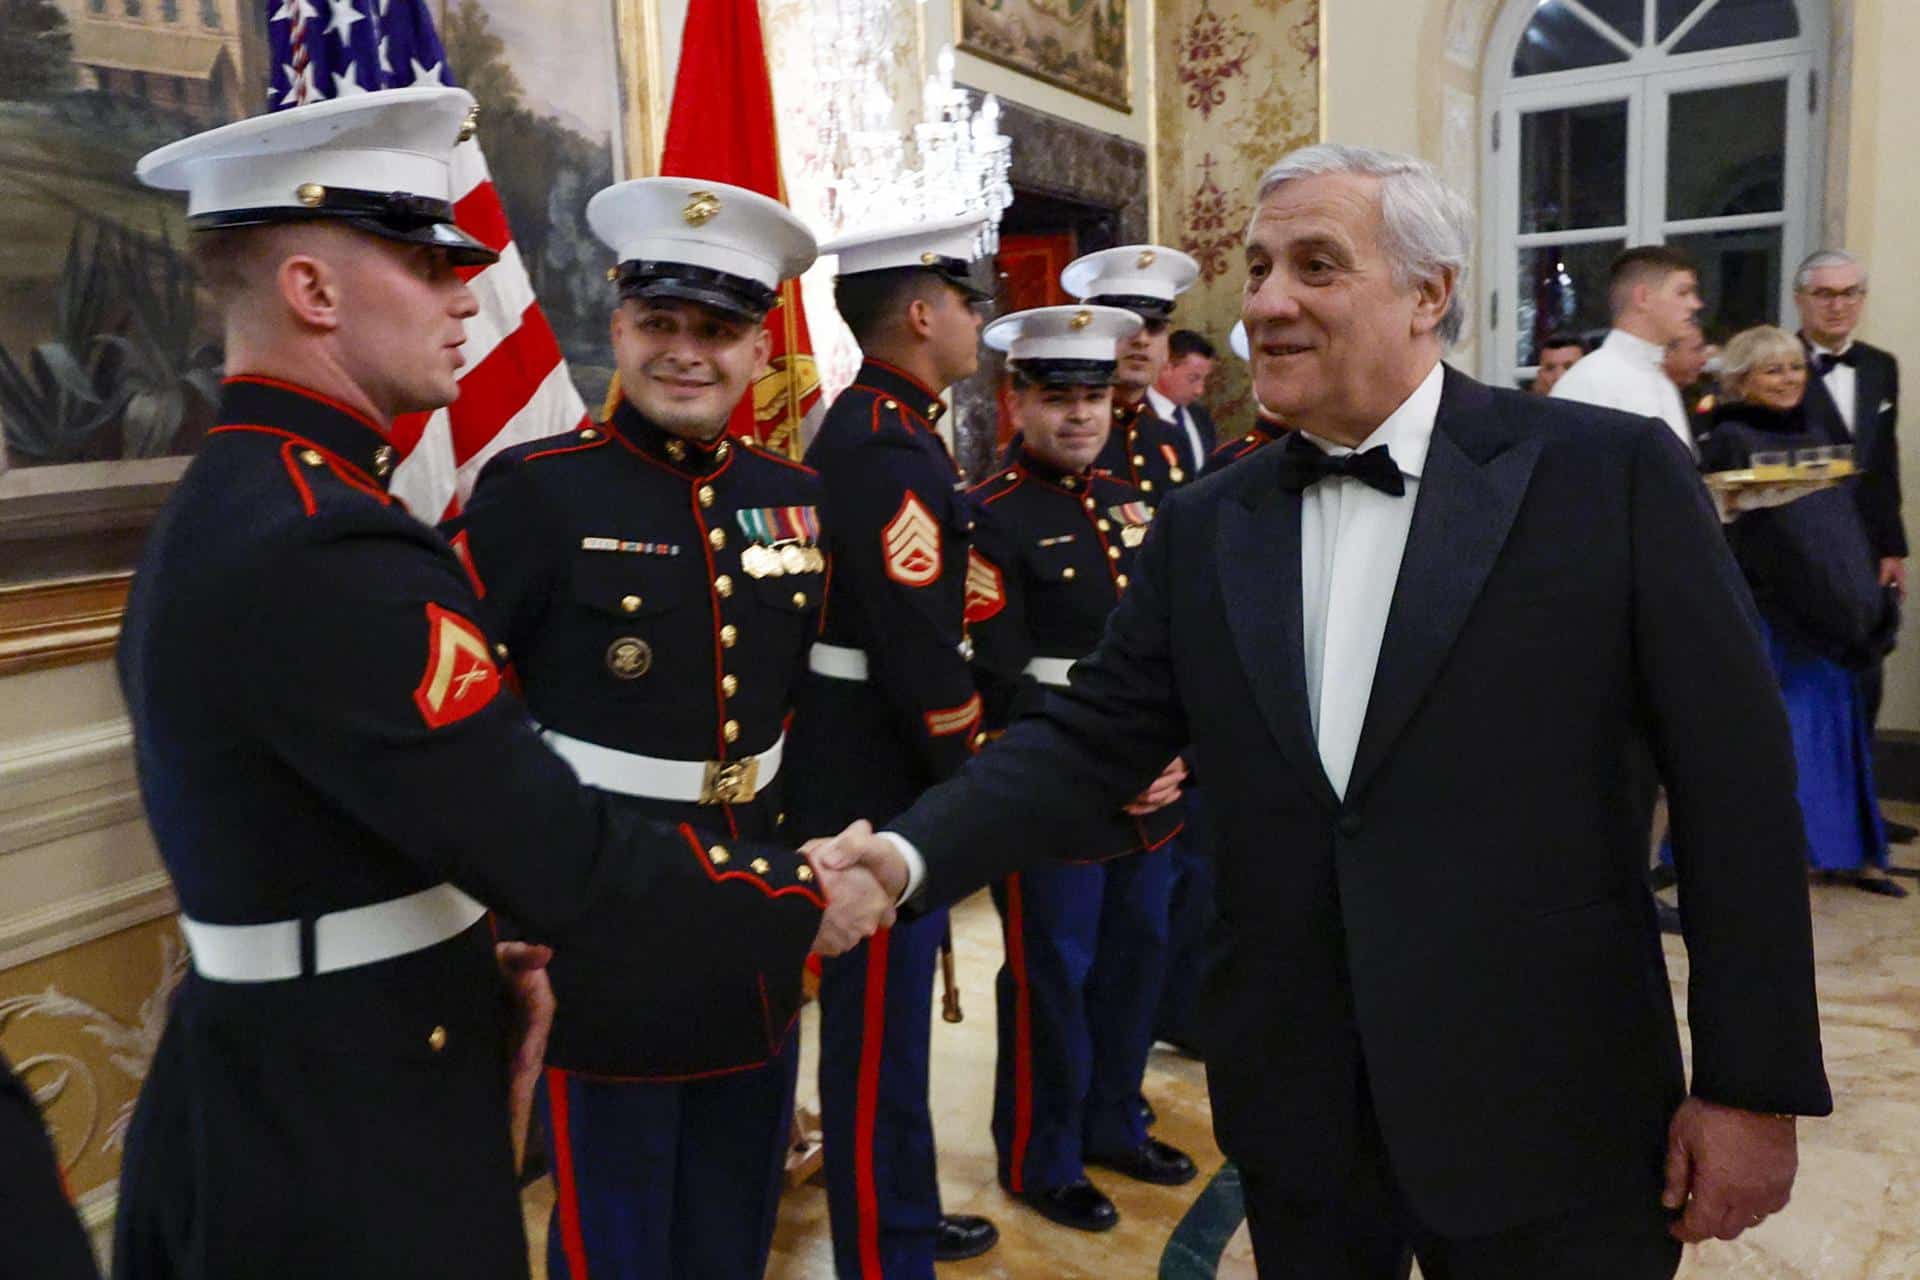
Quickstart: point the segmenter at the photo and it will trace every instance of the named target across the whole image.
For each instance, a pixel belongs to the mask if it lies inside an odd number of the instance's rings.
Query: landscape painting
[[[1128,0],[957,0],[956,25],[963,50],[1122,111],[1131,111]]]

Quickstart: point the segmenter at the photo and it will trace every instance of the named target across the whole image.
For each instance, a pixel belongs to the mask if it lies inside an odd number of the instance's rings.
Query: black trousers
[[[1609,1199],[1606,1187],[1595,1188],[1597,1201],[1553,1217],[1482,1237],[1447,1237],[1424,1226],[1413,1213],[1394,1177],[1362,1081],[1356,1157],[1352,1168],[1320,1197],[1309,1199],[1263,1175],[1257,1161],[1238,1154],[1257,1272],[1261,1280],[1406,1280],[1417,1258],[1424,1280],[1671,1280],[1679,1265],[1682,1246],[1666,1232],[1670,1218],[1656,1198]]]
[[[0,1280],[97,1280],[98,1274],[84,1233],[62,1189],[54,1155],[39,1112],[26,1091],[16,1081],[5,1059],[0,1057],[0,1242]]]

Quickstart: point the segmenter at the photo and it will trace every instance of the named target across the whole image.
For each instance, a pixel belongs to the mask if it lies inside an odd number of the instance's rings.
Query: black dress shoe
[[[1851,880],[1855,887],[1869,893],[1892,898],[1904,898],[1908,896],[1908,891],[1891,879],[1883,875],[1857,875]]]
[[[1074,1182],[1050,1189],[1013,1193],[1017,1198],[1057,1224],[1083,1231],[1102,1232],[1112,1229],[1119,1220],[1119,1213],[1112,1201],[1085,1177]]]
[[[980,1256],[994,1247],[999,1238],[998,1230],[991,1221],[983,1217],[968,1215],[951,1214],[942,1216],[936,1231],[933,1254],[935,1262],[952,1262]]]
[[[1678,909],[1662,901],[1655,899],[1656,916],[1661,933],[1684,936],[1682,918]]]
[[[1902,844],[1909,843],[1920,837],[1920,828],[1907,824],[1883,818],[1883,824],[1887,838],[1890,842]]]
[[[1184,1185],[1197,1175],[1196,1165],[1186,1154],[1163,1142],[1149,1137],[1131,1151],[1097,1156],[1090,1153],[1086,1156],[1087,1163],[1099,1165],[1139,1181],[1166,1186]]]

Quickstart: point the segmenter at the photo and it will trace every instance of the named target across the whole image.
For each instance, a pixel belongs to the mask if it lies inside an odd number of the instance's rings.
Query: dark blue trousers
[[[1057,863],[1018,873],[993,889],[1006,937],[1007,959],[997,978],[999,1033],[993,1125],[1002,1182],[1014,1192],[1046,1190],[1082,1178],[1084,1156],[1130,1152],[1148,1136],[1138,1102],[1168,950],[1168,905],[1174,862],[1165,850],[1090,864]]]
[[[548,1068],[542,1092],[556,1195],[548,1236],[548,1275],[563,1280],[761,1280],[767,1265],[790,1136],[792,1099],[798,1056],[796,1038],[791,1033],[782,1052],[767,1066],[678,1083],[605,1081]]]
[[[820,988],[821,1036],[819,1073],[825,1162],[836,1273],[843,1280],[933,1280],[933,1241],[941,1215],[932,1120],[928,1100],[928,1063],[932,992],[938,949],[946,930],[947,913],[942,910],[883,931],[844,956],[824,961]]]

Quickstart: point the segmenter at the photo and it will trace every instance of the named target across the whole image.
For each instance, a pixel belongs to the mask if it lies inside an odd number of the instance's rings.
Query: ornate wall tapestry
[[[954,0],[961,49],[1122,111],[1131,111],[1131,60],[1129,46],[1129,0]]]
[[[1207,399],[1223,436],[1247,429],[1252,413],[1246,366],[1227,351],[1226,336],[1239,316],[1244,278],[1242,244],[1260,174],[1287,151],[1315,140],[1318,126],[1320,0],[1164,0],[1158,12],[1156,59],[1160,239],[1193,255],[1202,269],[1199,283],[1182,298],[1174,323],[1203,332],[1221,353]]]

